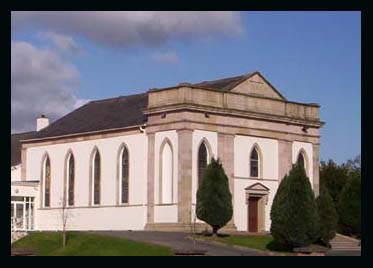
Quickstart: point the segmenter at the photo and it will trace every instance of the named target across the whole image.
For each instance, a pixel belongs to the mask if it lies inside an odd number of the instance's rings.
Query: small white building
[[[254,232],[270,230],[270,211],[273,199],[281,180],[296,162],[303,163],[316,195],[319,188],[319,156],[320,128],[323,124],[319,117],[319,105],[292,102],[287,100],[258,72],[244,75],[194,84],[182,83],[173,87],[149,90],[145,93],[90,102],[49,125],[46,117],[39,118],[37,132],[12,135],[12,221],[20,228],[40,230],[58,230],[62,228],[61,211],[65,208],[67,212],[67,230],[189,230],[195,221],[198,228],[205,228],[204,223],[195,218],[196,193],[206,166],[212,157],[220,158],[228,178],[235,214],[225,229]],[[20,142],[13,150],[13,140]],[[19,161],[13,161],[13,155],[17,155]]]

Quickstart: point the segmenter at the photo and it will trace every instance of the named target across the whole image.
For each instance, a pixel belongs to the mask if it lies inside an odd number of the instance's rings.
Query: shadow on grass
[[[293,252],[292,248],[290,247],[277,242],[275,240],[271,240],[266,246],[267,249],[271,251],[280,252]]]
[[[218,233],[216,234],[218,235],[214,236],[213,233],[209,232],[203,232],[199,233],[196,233],[197,236],[210,237],[217,237],[222,238],[228,237],[231,235],[222,233]]]

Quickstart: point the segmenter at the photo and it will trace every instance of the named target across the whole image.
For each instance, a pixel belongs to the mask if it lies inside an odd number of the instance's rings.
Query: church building
[[[75,110],[50,124],[46,116],[37,119],[37,131],[12,135],[11,221],[14,229],[23,230],[61,230],[63,226],[61,211],[67,212],[66,230],[149,230],[190,231],[192,226],[203,230],[207,225],[195,217],[196,193],[203,178],[204,171],[212,158],[220,158],[229,180],[229,187],[232,195],[233,217],[224,230],[258,232],[269,231],[271,223],[270,216],[271,205],[281,180],[289,171],[294,163],[303,164],[315,194],[319,193],[319,164],[320,130],[323,124],[320,120],[318,104],[289,101],[257,71],[245,75],[197,83],[183,83],[167,88],[153,88],[144,93],[101,100],[92,101]]]

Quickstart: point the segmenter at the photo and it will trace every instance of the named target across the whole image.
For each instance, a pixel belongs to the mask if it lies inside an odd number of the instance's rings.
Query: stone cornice
[[[168,112],[192,111],[193,112],[207,112],[213,114],[222,115],[226,115],[245,118],[258,119],[267,121],[284,123],[296,125],[313,127],[320,128],[326,123],[318,120],[307,120],[299,118],[270,114],[254,112],[250,111],[244,111],[236,109],[224,108],[220,108],[190,103],[183,103],[181,104],[176,104],[163,106],[161,107],[146,109],[142,112],[147,115],[153,115]]]
[[[315,107],[319,108],[320,106],[319,104],[315,103],[304,103],[286,100],[287,99],[281,100],[282,99],[273,98],[265,96],[261,96],[252,94],[247,94],[236,92],[229,91],[225,91],[217,89],[210,88],[192,85],[192,84],[187,83],[185,84],[181,84],[181,85],[163,88],[153,88],[148,90],[147,92],[150,93],[155,93],[169,90],[178,89],[185,87],[193,89],[199,89],[207,91],[222,93],[226,93],[245,96],[254,98],[271,100],[281,102],[293,104],[304,105],[304,106]]]

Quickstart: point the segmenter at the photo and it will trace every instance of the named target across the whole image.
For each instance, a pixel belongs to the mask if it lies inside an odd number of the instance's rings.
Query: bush
[[[224,226],[231,219],[233,214],[232,201],[232,196],[229,189],[228,179],[222,165],[219,160],[211,159],[211,163],[207,167],[201,184],[197,192],[196,214],[199,219],[204,221],[211,226],[213,230],[213,234],[217,234],[218,229]]]
[[[344,187],[347,183],[348,179],[348,167],[343,165],[339,166],[333,161],[329,159],[329,163],[321,162],[320,167],[320,190],[326,189],[332,198],[334,202],[335,206],[337,206],[341,192]]]
[[[320,223],[320,231],[319,238],[321,242],[328,246],[331,239],[335,238],[338,221],[338,217],[335,206],[333,200],[327,190],[323,189],[320,194],[316,199],[316,204],[317,204]]]
[[[317,240],[319,235],[319,221],[316,203],[309,179],[306,176],[304,168],[300,166],[294,165],[288,176],[285,176],[281,182],[273,202],[271,210],[271,232],[274,240],[291,248],[298,247],[308,246]]]
[[[340,219],[340,223],[346,233],[350,235],[353,234],[360,234],[361,230],[361,177],[360,173],[356,172],[351,178],[347,184],[342,191],[338,205],[338,210]]]

